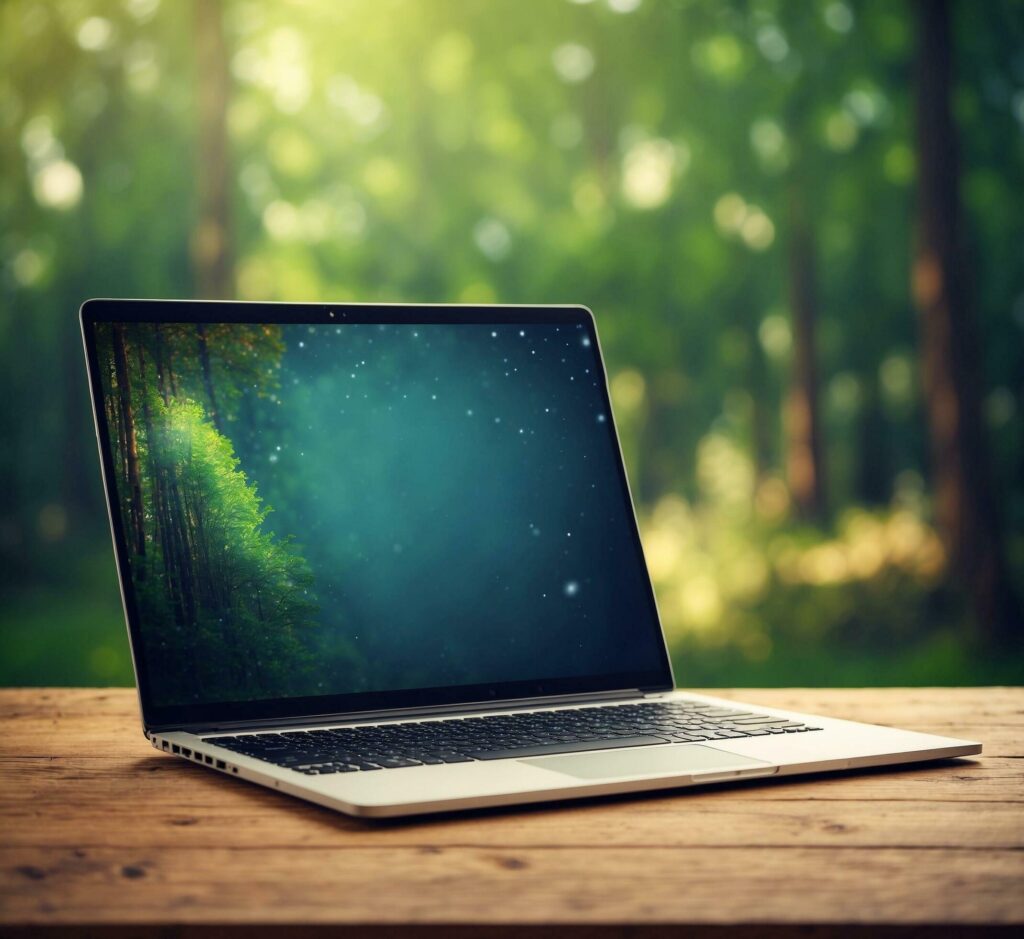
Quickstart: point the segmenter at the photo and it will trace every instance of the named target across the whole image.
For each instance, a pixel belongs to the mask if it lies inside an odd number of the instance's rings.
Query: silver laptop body
[[[762,707],[675,690],[621,458],[593,316],[583,307],[271,304],[92,299],[81,308],[81,319],[103,476],[146,736],[158,750],[352,815],[388,817],[962,757],[982,752],[979,743]]]

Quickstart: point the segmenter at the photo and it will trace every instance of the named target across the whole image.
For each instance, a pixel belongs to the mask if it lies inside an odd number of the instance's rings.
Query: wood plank
[[[28,708],[16,708],[2,705],[8,693],[0,690],[0,721],[5,729],[0,739],[0,758],[6,755],[48,755],[52,750],[46,746],[50,735],[57,731],[61,732],[64,755],[88,755],[97,745],[131,747],[141,753],[150,748],[141,731],[137,713],[131,707],[123,713],[92,713],[92,698],[86,698],[81,707],[44,713]],[[858,714],[856,718],[920,731],[978,739],[1001,752],[992,755],[1021,755],[1024,751],[1024,716],[1018,720],[1010,707],[983,719],[977,713],[957,706],[940,712],[935,709],[925,715],[920,708],[908,709],[904,719],[877,720],[881,713]],[[750,701],[754,704],[800,709],[797,702]],[[852,717],[853,708],[846,708],[841,715],[834,709],[828,709],[830,716]],[[1018,695],[1018,710],[1024,715],[1024,691]]]
[[[57,722],[59,730],[70,739],[62,740],[62,756],[97,755],[96,746],[114,746],[120,754],[153,755],[155,751],[143,736],[125,733],[121,723],[100,723],[86,719],[70,718]],[[919,724],[909,729],[948,736],[955,732],[963,739],[980,740],[985,746],[985,756],[1024,756],[1024,726],[1000,725],[986,725],[964,720],[954,727],[937,724]],[[0,752],[0,760],[7,756],[53,756],[53,748],[46,746],[46,738],[57,730],[52,722],[27,719],[4,725],[6,739]],[[104,755],[109,755],[111,750],[99,751]]]
[[[112,742],[119,747],[128,747],[139,752],[146,752],[151,748],[136,722],[130,722],[123,718],[70,715],[62,717],[25,716],[0,722],[4,729],[3,739],[0,743],[0,758],[6,755],[46,755],[53,751],[47,745],[48,740],[56,731],[62,734],[65,755],[85,754],[89,752],[88,748]],[[962,718],[955,725],[934,721],[903,725],[906,729],[959,736],[969,740],[972,734],[984,743],[995,744],[1003,748],[1024,749],[1024,725],[986,723]]]
[[[129,717],[140,727],[137,692],[133,688],[12,688],[0,690],[0,720],[37,716],[48,718],[78,715]]]
[[[897,723],[909,727],[938,713],[944,722],[954,721],[968,713],[988,724],[1005,723],[1024,725],[1024,690],[1014,687],[986,687],[982,688],[775,689],[694,689],[695,692],[775,707],[808,711],[834,717],[873,722]],[[0,689],[0,721],[24,716],[67,717],[76,715],[128,717],[140,728],[136,692],[130,688],[77,689],[70,688]]]
[[[0,762],[14,758],[48,759],[56,756],[52,742],[54,735],[59,732],[61,741],[59,756],[64,758],[143,759],[158,754],[141,734],[127,733],[122,724],[79,717],[70,717],[59,721],[24,718],[4,724],[0,752]],[[909,729],[948,735],[954,730],[965,739],[978,739],[984,744],[984,757],[1018,757],[1024,755],[1024,729],[1005,725],[987,726],[964,722],[955,728],[938,725],[921,725]]]
[[[0,805],[26,803],[61,805],[66,802],[69,786],[74,786],[77,805],[108,805],[112,799],[125,800],[127,804],[208,805],[228,800],[252,801],[276,794],[175,758],[153,753],[145,758],[124,760],[95,758],[10,760],[0,764]],[[1016,802],[1024,801],[1021,760],[987,758],[983,761],[974,760],[798,777],[791,779],[768,779],[702,789],[680,790],[666,798],[681,800],[681,811],[692,810],[691,801],[702,797],[750,801],[809,800]],[[641,797],[631,796],[603,802],[608,805]]]
[[[0,849],[0,869],[7,875],[0,889],[0,908],[6,921],[45,923],[185,923],[202,921],[215,911],[217,922],[319,923],[693,923],[1024,923],[1024,855],[1018,852],[941,849],[928,850],[876,849],[853,851],[845,864],[828,848],[734,849],[609,848],[600,852],[580,849],[501,849],[472,847],[245,852],[224,848],[163,851],[104,849]]]
[[[1016,687],[985,687],[979,688],[763,689],[730,689],[708,690],[702,693],[772,707],[821,713],[831,717],[901,726],[912,729],[929,722],[959,724],[967,714],[982,725],[1005,724],[1024,726],[1024,691]]]
[[[837,848],[892,847],[940,847],[1024,849],[1024,811],[1019,804],[991,803],[982,811],[955,803],[834,801],[827,804],[807,801],[751,802],[704,797],[693,800],[645,796],[631,804],[602,802],[436,818],[417,822],[369,824],[269,792],[253,800],[225,799],[220,804],[139,805],[145,824],[120,826],[111,832],[110,804],[40,805],[29,803],[3,809],[5,847],[52,847],[160,849],[230,846],[245,850],[383,846],[414,847],[475,844],[540,848],[551,846],[777,847],[810,846]]]
[[[60,807],[67,804],[69,788],[74,787],[76,806],[108,806],[113,802],[142,803],[154,810],[165,808],[169,813],[236,803],[267,808],[297,805],[294,800],[184,762],[156,755],[137,767],[132,763],[110,768],[96,761],[63,769],[56,760],[45,764],[19,763],[10,775],[0,773],[0,816],[20,805]],[[708,802],[731,801],[747,803],[860,801],[867,802],[1003,803],[1020,805],[1024,800],[1020,763],[986,766],[961,761],[957,764],[805,776],[790,780],[761,780],[640,796],[605,799],[597,803],[608,807],[640,800],[665,799],[678,801],[680,812],[701,812]]]

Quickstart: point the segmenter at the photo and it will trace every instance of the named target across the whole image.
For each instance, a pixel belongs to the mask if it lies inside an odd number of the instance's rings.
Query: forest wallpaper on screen
[[[311,576],[307,562],[292,544],[263,530],[268,510],[241,469],[223,424],[236,414],[245,387],[267,388],[283,349],[279,329],[261,326],[153,325],[145,342],[137,325],[105,324],[98,327],[104,401],[114,463],[122,528],[131,551],[128,562],[141,620],[148,625],[142,636],[153,692],[158,701],[178,703],[212,693],[217,701],[264,697],[273,689],[292,694],[310,693],[311,637],[317,605],[310,595]],[[233,365],[213,388],[209,356],[211,345]],[[189,370],[189,359],[174,351],[197,340],[201,353],[198,373]],[[199,382],[206,391],[207,410],[193,398]]]
[[[99,323],[96,338],[120,517],[151,693],[159,704],[262,699],[652,671],[661,666],[660,639],[621,481],[596,351],[580,325],[337,325]]]

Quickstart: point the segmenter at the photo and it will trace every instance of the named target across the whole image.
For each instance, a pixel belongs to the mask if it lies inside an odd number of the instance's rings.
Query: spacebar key
[[[469,756],[478,760],[512,759],[573,752],[644,746],[669,743],[667,739],[661,737],[648,735],[638,735],[596,740],[586,740],[491,750],[464,751]]]

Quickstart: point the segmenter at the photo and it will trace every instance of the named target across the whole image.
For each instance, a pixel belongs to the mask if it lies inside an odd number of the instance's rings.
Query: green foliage
[[[208,414],[215,411],[224,429],[229,429],[238,418],[247,394],[252,393],[261,398],[273,393],[278,386],[278,371],[283,345],[279,328],[272,325],[245,325],[211,324],[205,328],[210,372],[210,387],[205,386],[201,360],[196,351],[195,329],[169,324],[163,330],[165,353],[183,386],[192,389],[203,402]],[[216,389],[216,401],[210,401],[209,389]]]
[[[672,643],[687,651],[688,671],[706,677],[700,661],[707,656],[735,658],[764,682],[779,654],[785,655],[793,674],[802,674],[808,660],[833,668],[848,655],[859,657],[861,666],[883,650],[887,656],[898,649],[914,660],[937,633],[966,633],[967,614],[945,582],[942,544],[920,513],[921,493],[905,480],[890,508],[871,510],[847,508],[831,533],[792,525],[787,516],[787,491],[779,479],[757,480],[747,451],[722,431],[706,438],[698,455],[699,492],[692,502],[675,495],[664,496],[643,521],[645,553],[659,596],[660,610]],[[871,670],[862,667],[856,672],[864,682]],[[944,631],[933,628],[935,621],[944,623]],[[825,673],[817,683],[832,682]]]
[[[683,503],[697,520],[701,550],[657,579],[667,625],[676,647],[706,650],[705,683],[736,682],[735,662],[803,681],[787,634],[791,617],[822,624],[808,640],[823,658],[839,636],[861,636],[858,657],[837,650],[834,661],[861,661],[859,680],[881,680],[871,662],[923,661],[915,680],[971,680],[990,673],[971,649],[972,624],[942,571],[921,579],[887,558],[875,576],[847,583],[788,583],[779,570],[778,544],[791,541],[800,553],[846,551],[849,518],[871,518],[884,528],[908,511],[930,544],[931,509],[915,318],[908,290],[915,164],[910,102],[914,30],[910,5],[877,0],[642,2],[636,5],[552,0],[345,0],[282,5],[226,0],[224,22],[232,85],[229,105],[231,233],[237,295],[245,299],[585,302],[597,313],[633,489],[649,540],[663,539],[664,508]],[[110,560],[74,311],[86,296],[191,296],[200,165],[193,5],[165,0],[24,0],[0,5],[0,578],[0,681],[127,681],[114,580],[91,574]],[[1020,0],[957,4],[954,54],[968,253],[985,357],[978,376],[1002,517],[1019,583],[1024,565],[1024,391],[1024,267],[1018,262],[1024,219],[1017,206],[1024,167]],[[796,527],[786,507],[782,405],[793,357],[786,278],[787,188],[796,175],[807,186],[817,234],[820,368],[830,520],[815,532]],[[701,482],[699,454],[724,434],[748,459],[754,480],[733,495],[784,507],[769,525],[754,512],[737,521]],[[165,339],[191,395],[229,438],[247,399],[232,385],[211,403],[186,340],[170,329]],[[275,336],[248,336],[252,352],[212,335],[212,381],[250,362],[258,395],[274,394]],[[736,547],[768,570],[757,599],[738,598],[723,562]],[[712,581],[719,615],[696,627],[686,612],[695,569]],[[892,581],[900,599],[867,603],[861,591]],[[961,647],[962,656],[917,654],[940,636]],[[46,672],[42,650],[75,658]],[[712,636],[729,655],[714,659]]]
[[[263,530],[270,508],[263,505],[254,487],[241,472],[230,441],[215,430],[196,401],[173,399],[166,406],[155,392],[149,402],[155,432],[145,455],[151,481],[161,476],[180,490],[196,554],[196,613],[194,621],[175,622],[172,588],[166,581],[166,559],[156,537],[149,537],[149,552],[141,561],[146,567],[139,598],[142,615],[150,626],[149,661],[162,663],[151,679],[160,700],[180,702],[187,695],[223,700],[241,700],[273,694],[313,694],[311,642],[317,607],[311,592],[312,576],[306,563],[289,540],[282,540]]]

